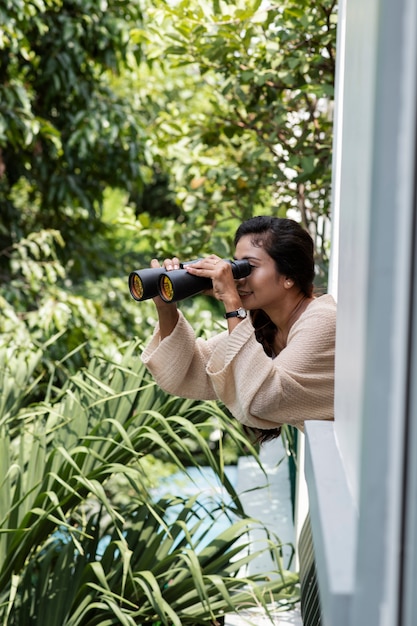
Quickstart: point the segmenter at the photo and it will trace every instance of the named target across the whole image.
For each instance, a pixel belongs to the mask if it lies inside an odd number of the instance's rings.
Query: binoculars
[[[131,272],[129,276],[129,288],[131,296],[138,301],[142,301],[159,295],[166,302],[174,302],[182,300],[197,294],[212,287],[212,283],[211,279],[204,277],[198,277],[190,274],[183,268],[187,265],[197,261],[191,261],[180,264],[180,269],[167,272],[165,268],[147,268]],[[233,277],[237,279],[243,278],[249,275],[251,271],[251,265],[247,259],[239,260],[227,261],[231,264]]]

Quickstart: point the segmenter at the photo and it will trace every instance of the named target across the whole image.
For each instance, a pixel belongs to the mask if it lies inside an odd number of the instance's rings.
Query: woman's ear
[[[288,289],[294,286],[294,281],[291,279],[287,277],[285,280],[284,284],[287,289],[288,287]]]

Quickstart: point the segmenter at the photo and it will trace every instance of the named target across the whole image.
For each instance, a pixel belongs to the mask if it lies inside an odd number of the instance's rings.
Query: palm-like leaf
[[[198,552],[193,545],[193,538],[202,521],[195,517],[194,500],[187,501],[170,527],[163,528],[151,507],[143,503],[133,511],[123,537],[109,527],[102,530],[111,538],[101,557],[100,552],[100,515],[90,522],[79,553],[69,537],[51,540],[25,570],[20,586],[25,592],[16,604],[9,623],[16,626],[25,623],[53,626],[95,624],[200,624],[207,623],[225,612],[265,604],[274,596],[286,597],[297,582],[295,574],[287,573],[279,579],[271,580],[240,577],[240,573],[254,556],[249,553],[248,530],[256,524],[253,520],[241,520],[234,523]],[[157,506],[162,516],[172,504],[162,500]]]
[[[159,390],[149,377],[136,354],[137,344],[126,346],[123,361],[117,364],[95,359],[88,369],[72,377],[54,403],[38,404],[16,415],[7,410],[2,423],[0,458],[2,482],[0,489],[0,616],[4,624],[39,624],[80,626],[84,624],[193,623],[213,619],[215,611],[230,610],[236,602],[257,603],[260,592],[255,580],[240,579],[237,574],[252,555],[242,557],[239,539],[246,536],[249,520],[233,521],[229,532],[212,542],[198,554],[197,549],[205,533],[195,500],[183,502],[177,514],[178,503],[164,501],[152,507],[141,460],[148,454],[163,454],[180,468],[196,462],[187,442],[190,437],[194,440],[205,460],[220,478],[231,496],[231,515],[243,515],[236,493],[224,474],[224,469],[199,429],[214,414],[230,431],[234,427],[213,403],[200,403],[171,397]],[[115,504],[107,490],[108,478],[122,474],[131,487],[131,502],[126,508]],[[236,428],[236,444],[247,448],[247,443]],[[275,581],[265,587],[278,592],[284,583]],[[99,512],[95,514],[87,508],[88,502],[98,503]],[[167,521],[166,513],[173,509],[177,516],[174,522]],[[283,586],[294,585],[295,577],[290,574]],[[104,538],[110,543],[104,549]]]

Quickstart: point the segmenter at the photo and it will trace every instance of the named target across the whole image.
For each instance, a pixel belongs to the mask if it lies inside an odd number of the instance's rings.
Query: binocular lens
[[[131,294],[134,299],[138,300],[142,300],[144,294],[143,283],[140,277],[136,273],[132,273],[130,277],[130,286],[129,284]]]
[[[131,295],[134,299],[140,301],[159,296],[158,285],[159,276],[166,271],[164,268],[146,268],[141,270],[136,270],[130,273],[129,278],[129,287]]]
[[[159,287],[161,297],[167,302],[172,302],[174,295],[174,290],[172,282],[168,274],[165,274],[161,276]]]

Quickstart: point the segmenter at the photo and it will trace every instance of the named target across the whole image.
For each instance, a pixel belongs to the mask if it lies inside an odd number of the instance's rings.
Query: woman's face
[[[237,281],[237,288],[242,301],[242,306],[248,310],[258,309],[262,309],[267,313],[278,306],[286,291],[284,286],[285,276],[279,274],[276,268],[274,260],[267,253],[262,246],[253,246],[251,235],[246,235],[241,237],[236,246],[235,253],[236,260],[246,259],[250,262],[252,269],[251,274],[247,277]]]

